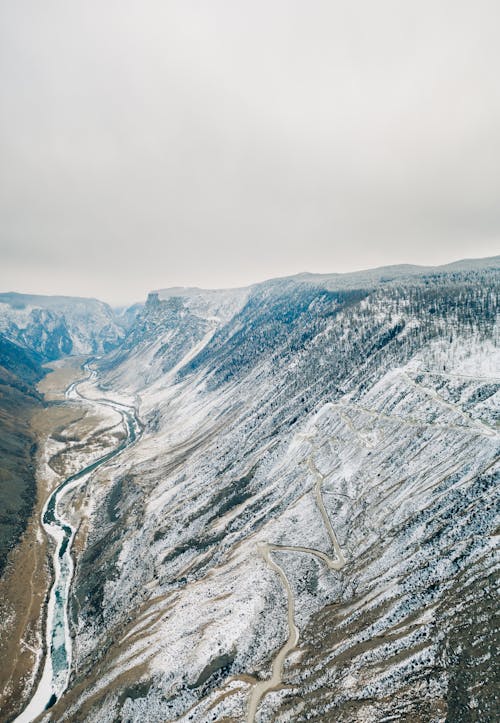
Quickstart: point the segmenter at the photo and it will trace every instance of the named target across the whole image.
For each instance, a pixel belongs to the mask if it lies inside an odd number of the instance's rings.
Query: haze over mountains
[[[179,288],[152,291],[145,304],[123,314],[96,300],[0,294],[0,439],[14,426],[18,407],[43,405],[35,385],[44,373],[41,364],[73,355],[93,358],[94,377],[78,384],[67,400],[51,403],[86,410],[87,416],[69,432],[58,428],[36,453],[27,415],[24,447],[3,449],[5,480],[14,464],[25,469],[18,498],[8,503],[28,519],[36,482],[50,478],[52,487],[121,444],[122,449],[58,496],[57,512],[70,531],[74,566],[66,613],[71,656],[67,685],[49,687],[51,708],[37,720],[134,721],[426,721],[494,721],[497,709],[496,628],[500,376],[499,321],[500,260],[499,256],[434,267],[392,266],[350,274],[299,274],[238,289],[214,290]],[[42,675],[43,659],[39,655],[22,681],[11,681],[2,701],[9,720],[23,711]],[[26,642],[36,651],[56,645],[40,625]],[[141,429],[132,439],[119,409],[135,409]],[[1,518],[0,530],[11,548],[22,530]],[[48,553],[60,555],[54,542]]]
[[[124,335],[124,317],[116,315],[107,304],[96,300],[70,297],[55,297],[10,293],[0,294],[0,332],[12,341],[16,342],[39,353],[47,360],[52,360],[68,354],[102,354],[115,347]]]

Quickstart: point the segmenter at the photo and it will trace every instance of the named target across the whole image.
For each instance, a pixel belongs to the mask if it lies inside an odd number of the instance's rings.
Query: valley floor
[[[42,669],[45,652],[44,633],[46,611],[45,606],[52,577],[49,545],[41,524],[41,512],[49,495],[82,459],[91,458],[115,442],[114,436],[100,434],[110,421],[98,418],[95,408],[86,408],[81,405],[65,401],[64,393],[69,384],[85,376],[81,366],[83,358],[71,357],[52,365],[53,369],[38,386],[48,404],[34,412],[31,419],[31,426],[37,441],[37,497],[27,528],[19,543],[9,556],[6,570],[0,581],[0,706],[2,721],[11,720],[22,711],[33,693]],[[81,534],[76,542],[77,546],[82,544]]]

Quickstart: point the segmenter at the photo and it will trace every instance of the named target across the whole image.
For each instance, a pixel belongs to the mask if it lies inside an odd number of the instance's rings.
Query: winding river
[[[112,400],[103,398],[87,400],[79,390],[80,385],[96,378],[96,372],[87,364],[83,367],[88,373],[87,377],[71,384],[65,392],[66,400],[83,402],[89,401],[94,405],[100,405],[110,407],[120,414],[126,433],[125,439],[114,449],[65,479],[50,495],[43,509],[41,519],[42,525],[48,536],[54,540],[53,569],[54,578],[48,601],[45,637],[45,649],[46,653],[42,675],[36,691],[23,713],[15,719],[15,723],[30,723],[56,703],[67,687],[71,669],[72,646],[68,618],[68,604],[74,568],[71,550],[76,530],[61,517],[57,505],[67,492],[87,481],[94,471],[118,455],[136,441],[142,429],[135,408]]]

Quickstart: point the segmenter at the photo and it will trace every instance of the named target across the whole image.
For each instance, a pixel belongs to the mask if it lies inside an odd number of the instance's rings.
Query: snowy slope
[[[247,721],[253,700],[257,721],[473,720],[491,720],[496,704],[492,652],[500,439],[499,424],[500,364],[498,310],[499,272],[496,261],[394,276],[392,280],[335,284],[317,279],[282,279],[231,292],[172,290],[153,293],[121,347],[100,363],[100,388],[137,405],[145,427],[141,440],[95,477],[85,492],[90,525],[87,549],[78,557],[72,604],[74,666],[69,689],[52,711],[57,720]],[[277,652],[293,637],[282,671]],[[273,665],[278,684],[266,689]]]
[[[114,348],[124,335],[123,327],[109,306],[97,300],[72,297],[40,296],[12,293],[0,294],[0,333],[12,340],[32,350],[40,353],[47,359],[52,360],[68,354],[102,354]]]

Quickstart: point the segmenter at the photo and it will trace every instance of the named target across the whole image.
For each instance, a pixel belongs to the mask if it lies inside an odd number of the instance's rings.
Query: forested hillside
[[[40,356],[21,347],[0,335],[0,575],[4,569],[9,550],[13,547],[24,529],[36,495],[35,472],[35,436],[30,425],[30,418],[34,411],[41,407],[41,397],[35,389],[36,384],[43,376]]]

